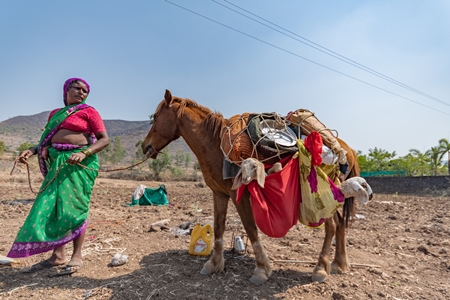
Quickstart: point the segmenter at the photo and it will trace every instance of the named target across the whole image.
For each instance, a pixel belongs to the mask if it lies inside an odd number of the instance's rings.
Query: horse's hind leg
[[[270,261],[259,238],[258,234],[258,230],[254,219],[249,197],[251,197],[246,189],[243,195],[240,204],[236,205],[237,211],[240,216],[242,222],[248,237],[251,241],[255,256],[256,263],[256,267],[250,280],[254,285],[259,285],[267,281],[270,276],[272,272]]]
[[[314,282],[324,282],[330,273],[330,260],[329,256],[331,249],[332,239],[336,232],[336,224],[332,217],[328,219],[325,223],[325,236],[322,249],[316,266],[313,271],[312,280]]]
[[[214,205],[214,245],[212,254],[210,258],[204,265],[200,273],[204,275],[208,275],[212,273],[218,273],[224,271],[224,258],[223,254],[224,248],[224,244],[223,237],[225,229],[225,224],[226,218],[229,199],[229,196],[223,194],[219,194],[213,193]]]
[[[347,253],[346,248],[346,228],[343,216],[340,215],[337,211],[334,216],[334,220],[337,224],[336,235],[336,243],[335,256],[333,261],[331,265],[331,273],[341,273],[349,271],[349,265]]]

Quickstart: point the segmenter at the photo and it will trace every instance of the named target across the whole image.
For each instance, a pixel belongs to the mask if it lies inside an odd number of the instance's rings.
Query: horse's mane
[[[220,134],[225,120],[223,116],[220,112],[215,112],[210,109],[199,104],[195,101],[191,99],[187,98],[173,97],[171,102],[175,102],[179,103],[179,107],[177,113],[177,118],[181,118],[185,111],[186,107],[197,109],[207,116],[202,120],[202,125],[207,132],[211,133],[215,137],[219,137],[220,139]],[[162,108],[163,102],[161,102],[157,108],[156,113]]]

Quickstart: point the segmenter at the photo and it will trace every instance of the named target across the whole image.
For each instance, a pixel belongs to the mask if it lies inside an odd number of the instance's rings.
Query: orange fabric
[[[254,179],[247,185],[243,185],[237,189],[237,203],[239,204],[242,195],[246,188],[250,191],[252,208],[256,224],[261,231],[268,236],[276,238],[284,237],[293,225],[294,226],[298,221],[301,198],[299,182],[299,165],[298,158],[292,158],[291,156],[281,160],[283,167],[282,171],[267,175],[265,183],[265,187],[261,188]],[[270,168],[271,166],[265,164],[265,167]]]

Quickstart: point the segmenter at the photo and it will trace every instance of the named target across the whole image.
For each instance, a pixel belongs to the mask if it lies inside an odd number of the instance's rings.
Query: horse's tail
[[[343,212],[342,217],[339,213],[338,215],[340,224],[346,227],[350,226],[350,221],[352,216],[355,216],[356,210],[356,205],[354,197],[350,197],[345,199],[343,208]],[[351,156],[351,160],[352,164],[346,177],[345,180],[353,177],[360,176],[360,168],[356,151],[350,148],[351,152],[348,156]]]

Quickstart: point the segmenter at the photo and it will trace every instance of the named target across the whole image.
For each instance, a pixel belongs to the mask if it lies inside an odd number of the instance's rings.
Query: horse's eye
[[[153,125],[155,120],[156,120],[156,116],[157,115],[153,114],[149,116],[150,119],[149,124],[152,125]]]

